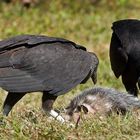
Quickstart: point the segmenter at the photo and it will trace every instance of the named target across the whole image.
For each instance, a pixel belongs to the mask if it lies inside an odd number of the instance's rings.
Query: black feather
[[[110,47],[110,55],[111,67],[116,77],[122,76],[122,81],[127,91],[132,94],[137,95],[137,85],[138,79],[140,75],[140,21],[138,20],[132,19],[128,19],[126,20],[122,20],[114,22],[112,27],[113,31]]]
[[[44,91],[48,91],[48,93],[57,96],[66,93],[77,85],[81,83],[84,79],[88,80],[92,75],[91,71],[96,73],[96,69],[98,65],[98,60],[95,54],[94,63],[91,54],[87,52],[85,48],[79,45],[78,45],[71,41],[65,39],[50,37],[42,36],[26,35],[17,36],[9,39],[4,40],[0,42],[0,86],[6,90],[10,92],[21,92]]]

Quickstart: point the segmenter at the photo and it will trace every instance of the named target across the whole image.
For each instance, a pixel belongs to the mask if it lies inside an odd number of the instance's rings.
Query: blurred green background
[[[98,70],[98,81],[97,86],[112,87],[116,88],[120,90],[125,91],[120,79],[116,79],[110,67],[109,54],[109,50],[110,40],[112,32],[111,27],[113,22],[117,20],[130,18],[135,19],[140,19],[140,0],[35,0],[31,1],[31,5],[27,8],[24,4],[22,0],[14,0],[9,3],[1,0],[0,5],[0,39],[2,39],[21,34],[41,34],[45,35],[65,38],[73,41],[86,47],[88,51],[96,52],[100,62]],[[15,106],[10,116],[11,117],[6,118],[7,125],[0,127],[0,138],[3,139],[40,139],[97,139],[105,140],[118,139],[135,139],[140,138],[139,129],[140,131],[140,125],[137,119],[135,119],[131,116],[124,118],[116,117],[110,118],[104,121],[96,120],[91,120],[83,124],[78,130],[67,128],[67,126],[62,126],[56,122],[56,124],[49,122],[47,118],[43,116],[40,110],[41,99],[41,94],[33,93],[27,95],[24,99]],[[86,88],[94,87],[90,79],[85,85],[80,85],[68,93],[58,98],[55,104],[55,107],[62,108],[66,106],[71,98]],[[1,90],[0,98],[0,102],[1,108],[6,95],[4,90]]]

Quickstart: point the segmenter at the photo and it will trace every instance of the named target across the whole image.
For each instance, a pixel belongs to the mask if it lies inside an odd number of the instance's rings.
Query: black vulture
[[[117,78],[122,77],[122,81],[125,87],[128,92],[129,93],[134,95],[137,96],[138,92],[137,84],[138,84],[140,88],[139,78],[140,74],[140,20],[132,19],[125,19],[127,20],[122,20],[114,22],[112,28],[113,32],[112,35],[110,47],[110,55],[111,67],[114,73]]]
[[[56,114],[52,109],[53,104],[56,98],[60,95],[64,94],[69,91],[73,88],[80,84],[84,83],[91,77],[94,83],[96,83],[97,77],[98,57],[93,53],[87,52],[85,47],[78,45],[71,41],[65,39],[45,36],[41,35],[21,35],[0,41],[0,87],[1,87],[9,92],[5,100],[3,107],[3,114],[7,116],[12,108],[26,93],[39,91],[43,92],[42,101],[42,108],[47,112]]]

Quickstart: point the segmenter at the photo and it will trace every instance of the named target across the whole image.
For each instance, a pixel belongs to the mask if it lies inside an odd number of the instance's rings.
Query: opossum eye
[[[70,106],[68,106],[65,108],[66,110],[70,109]]]
[[[81,111],[81,106],[77,106],[74,111],[74,113],[82,112]]]
[[[79,112],[81,111],[81,106],[78,106],[76,111]]]

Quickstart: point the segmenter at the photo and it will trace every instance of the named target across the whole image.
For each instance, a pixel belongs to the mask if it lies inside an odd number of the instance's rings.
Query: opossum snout
[[[73,110],[70,109],[72,108],[67,108],[65,113],[64,118],[68,121],[74,120],[72,121],[76,122],[80,115],[82,114],[82,116],[86,118],[86,117],[89,113],[92,114],[93,114],[97,111],[93,109],[95,108],[93,108],[88,104],[84,103],[80,105],[79,105]]]

